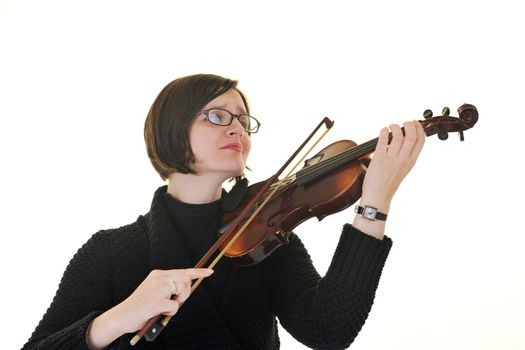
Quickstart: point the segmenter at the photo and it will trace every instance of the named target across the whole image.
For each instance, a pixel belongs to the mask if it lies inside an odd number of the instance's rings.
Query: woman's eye
[[[211,123],[217,124],[221,124],[221,116],[216,113],[208,113],[208,118]]]
[[[244,116],[240,116],[239,119],[239,121],[243,128],[248,129],[249,129],[250,122],[249,118]]]

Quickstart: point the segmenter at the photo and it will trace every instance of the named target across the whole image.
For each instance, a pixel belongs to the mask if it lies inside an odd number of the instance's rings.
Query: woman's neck
[[[174,173],[170,175],[167,192],[172,196],[183,203],[194,204],[201,204],[208,203],[221,199],[222,187],[223,179],[211,179],[207,177],[189,174]]]

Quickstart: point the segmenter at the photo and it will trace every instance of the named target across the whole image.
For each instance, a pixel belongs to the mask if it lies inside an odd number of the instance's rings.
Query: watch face
[[[377,213],[377,209],[370,207],[365,207],[364,209],[363,216],[370,220],[375,220],[376,215]]]

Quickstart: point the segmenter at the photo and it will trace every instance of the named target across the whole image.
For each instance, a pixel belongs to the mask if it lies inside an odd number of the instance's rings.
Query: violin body
[[[356,146],[353,141],[342,140],[329,145],[314,156],[306,161],[302,170],[289,177],[282,186],[283,190],[279,192],[266,204],[244,231],[241,239],[236,240],[232,246],[224,254],[234,260],[238,265],[245,266],[256,264],[269,255],[279,247],[287,243],[290,232],[301,223],[315,216],[320,220],[329,215],[340,211],[355,203],[361,196],[362,185],[367,166],[370,160],[368,154],[341,166],[329,172],[306,181],[300,181],[298,177],[314,167]],[[243,201],[248,202],[257,194],[266,181],[249,186]],[[238,215],[238,210],[225,213],[221,221],[224,228]],[[243,220],[238,227],[242,226]]]

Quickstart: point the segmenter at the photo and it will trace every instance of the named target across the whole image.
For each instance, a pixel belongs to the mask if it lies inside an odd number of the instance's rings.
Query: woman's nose
[[[234,134],[235,133],[241,135],[245,131],[238,119],[239,118],[234,118],[232,121],[232,122],[229,127],[228,133],[230,134]]]

